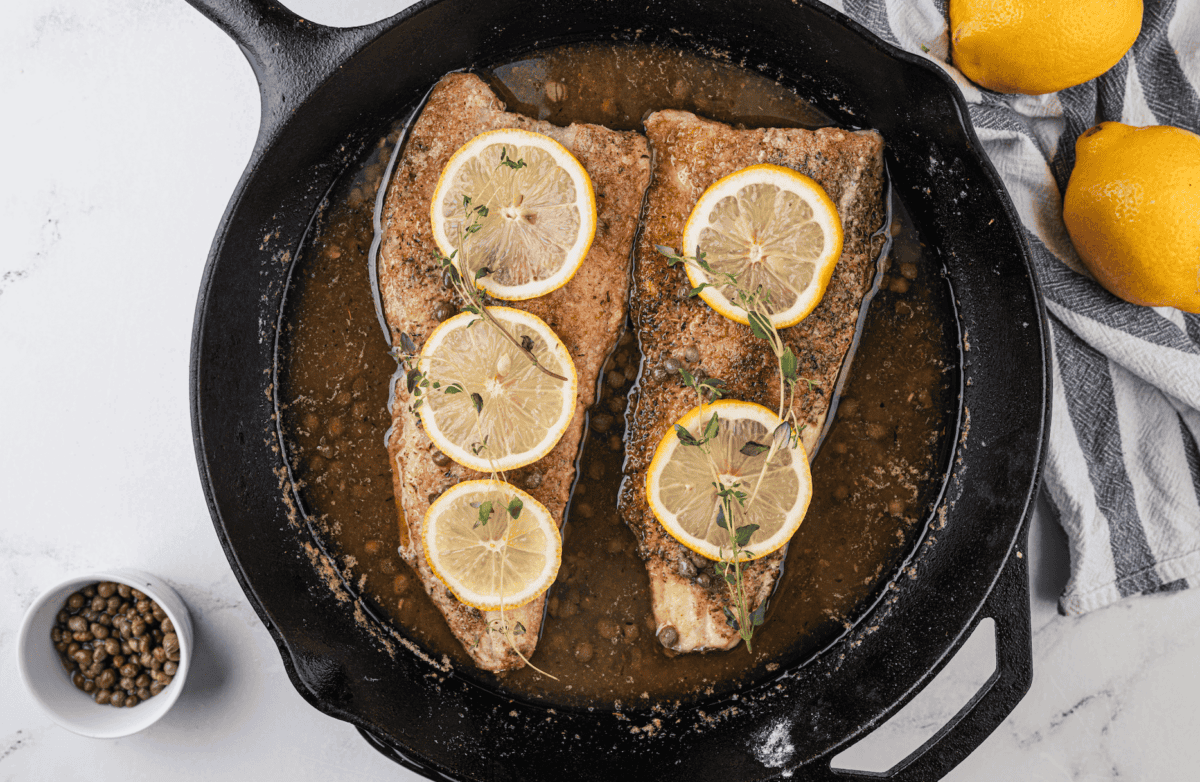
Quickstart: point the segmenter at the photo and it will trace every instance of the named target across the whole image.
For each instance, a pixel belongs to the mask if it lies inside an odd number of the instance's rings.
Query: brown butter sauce
[[[938,496],[954,420],[957,356],[948,289],[897,201],[893,200],[892,244],[881,289],[870,306],[838,412],[813,465],[814,496],[807,517],[790,544],[785,569],[750,655],[741,645],[729,652],[669,657],[653,636],[648,580],[633,539],[616,511],[627,397],[641,364],[636,340],[627,333],[608,362],[579,461],[579,474],[564,528],[564,563],[547,602],[549,615],[533,662],[561,679],[556,683],[528,669],[497,675],[477,671],[412,573],[397,555],[397,515],[384,439],[390,379],[396,368],[377,320],[368,268],[374,198],[401,130],[398,125],[336,189],[312,239],[299,253],[281,341],[281,409],[288,453],[304,505],[351,584],[407,635],[436,656],[448,655],[465,676],[514,696],[569,706],[635,708],[657,702],[724,693],[819,651],[839,637],[895,576]],[[816,127],[830,122],[788,89],[746,69],[680,51],[635,43],[567,46],[482,71],[511,109],[559,124],[592,122],[619,129],[638,129],[646,112],[680,107],[734,125]]]

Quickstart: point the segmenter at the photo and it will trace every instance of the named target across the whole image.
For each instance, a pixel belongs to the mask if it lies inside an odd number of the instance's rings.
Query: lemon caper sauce
[[[784,572],[752,648],[671,657],[653,633],[647,572],[637,557],[635,539],[616,511],[628,398],[643,361],[634,334],[624,333],[606,366],[578,463],[578,476],[563,529],[563,563],[547,600],[548,613],[533,663],[558,677],[556,682],[528,668],[497,675],[476,670],[413,574],[396,554],[400,534],[384,435],[389,424],[388,387],[396,367],[376,316],[368,262],[375,196],[401,129],[399,125],[344,176],[299,254],[285,313],[278,394],[286,448],[304,505],[352,587],[400,632],[437,657],[447,655],[463,675],[510,696],[558,705],[629,708],[731,691],[809,657],[835,640],[879,597],[911,549],[938,495],[954,430],[958,353],[948,286],[894,196],[882,282],[868,310],[835,416],[812,467],[813,498],[805,520],[789,545]],[[744,127],[818,127],[831,122],[785,87],[754,71],[683,51],[641,44],[616,43],[566,46],[479,70],[512,110],[559,124],[591,122],[622,130],[637,129],[648,111],[674,107]],[[683,367],[702,359],[703,344],[671,360]],[[699,556],[691,564],[698,578],[719,578]]]

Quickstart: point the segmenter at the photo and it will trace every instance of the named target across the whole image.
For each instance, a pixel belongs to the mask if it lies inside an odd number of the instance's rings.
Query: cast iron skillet
[[[882,778],[930,781],[950,771],[998,725],[1027,691],[1032,677],[1027,571],[1021,554],[1040,472],[1050,395],[1043,311],[1015,214],[966,119],[966,108],[952,80],[934,65],[891,47],[830,8],[785,0],[650,0],[632,5],[606,0],[427,0],[386,21],[355,29],[331,29],[302,20],[272,0],[188,0],[232,36],[250,61],[261,87],[263,121],[252,157],[218,229],[199,294],[192,351],[191,380],[194,437],[203,484],[219,537],[242,588],[276,641],[293,684],[316,709],[357,725],[374,747],[429,778],[734,780],[881,778],[831,770],[829,758],[894,713],[939,671],[984,616],[996,621],[998,669],[986,686],[936,736]],[[938,255],[952,286],[964,343],[960,431],[943,497],[907,567],[854,629],[819,655],[723,702],[624,714],[546,709],[502,699],[453,673],[444,674],[403,648],[391,656],[332,594],[301,551],[313,539],[290,521],[286,482],[270,397],[276,328],[291,262],[320,201],[351,160],[446,72],[562,42],[616,37],[716,51],[774,76],[841,123],[882,131],[890,173],[921,234]],[[793,750],[771,759],[754,752],[772,731],[784,731]]]

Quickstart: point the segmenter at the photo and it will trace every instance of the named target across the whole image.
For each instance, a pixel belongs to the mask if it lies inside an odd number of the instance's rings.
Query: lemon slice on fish
[[[566,431],[575,412],[578,381],[575,366],[565,345],[544,321],[525,311],[505,307],[489,307],[488,311],[518,343],[526,345],[544,368],[564,378],[560,380],[538,369],[517,345],[479,315],[463,312],[441,323],[425,341],[418,363],[428,384],[423,389],[418,411],[428,436],[441,451],[458,463],[480,472],[499,472],[523,467],[547,455]]]
[[[561,536],[550,512],[535,498],[514,486],[498,480],[472,480],[455,485],[437,498],[429,507],[423,523],[423,545],[426,561],[434,573],[462,603],[485,611],[518,608],[544,592],[553,584],[561,563]]]
[[[758,559],[783,547],[801,525],[813,492],[808,460],[802,445],[782,442],[771,452],[772,439],[781,422],[774,412],[758,404],[734,400],[722,400],[694,408],[682,417],[660,440],[647,473],[646,490],[649,507],[667,532],[686,547],[712,560],[732,560],[732,533],[742,527],[758,525],[739,550],[740,561]],[[733,523],[722,526],[723,514],[719,514],[718,477],[722,484],[746,495],[741,503],[733,502]],[[713,435],[703,446],[685,444],[675,427],[682,427],[697,441]],[[703,449],[712,453],[711,464]]]
[[[513,301],[538,297],[565,285],[580,267],[590,247],[596,230],[596,204],[591,180],[582,165],[565,147],[547,136],[520,129],[499,129],[478,135],[452,155],[438,180],[431,207],[433,238],[444,255],[454,257],[465,276],[474,277],[481,268],[489,270],[476,284],[495,298]]]
[[[721,274],[734,274],[741,289],[766,292],[765,308],[776,329],[796,325],[820,303],[842,251],[843,231],[837,209],[823,188],[811,178],[783,166],[760,163],[721,178],[704,192],[689,216],[683,234],[683,254],[694,259],[702,251],[715,276],[689,262],[685,268],[693,288],[709,283],[698,295],[721,315],[749,326],[746,310],[739,304],[733,287]]]

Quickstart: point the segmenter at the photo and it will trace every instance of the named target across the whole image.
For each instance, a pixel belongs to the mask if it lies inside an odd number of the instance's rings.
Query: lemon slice
[[[555,580],[561,561],[561,536],[549,511],[531,495],[505,482],[494,480],[472,480],[455,485],[437,498],[429,507],[423,525],[423,544],[426,561],[434,573],[450,590],[460,602],[478,609],[490,611],[520,607],[546,591]]]
[[[649,506],[666,531],[686,547],[714,561],[733,557],[730,530],[717,523],[720,504],[715,484],[718,474],[722,484],[747,494],[743,505],[734,502],[733,528],[758,525],[738,556],[743,561],[760,558],[784,546],[797,530],[807,510],[812,494],[810,467],[803,446],[781,445],[773,455],[746,443],[770,447],[775,430],[781,422],[774,413],[761,405],[735,400],[723,400],[694,408],[675,423],[700,439],[715,413],[718,417],[717,435],[705,445],[715,461],[717,476],[701,447],[683,444],[673,426],[659,442],[647,473],[646,488]]]
[[[736,275],[740,287],[750,291],[761,289],[768,295],[765,308],[775,328],[793,326],[809,314],[820,303],[842,251],[843,233],[836,207],[821,186],[809,177],[783,166],[763,164],[748,167],[720,179],[706,190],[693,209],[684,228],[683,242],[684,254],[695,259],[700,251],[715,272]],[[693,287],[709,283],[698,295],[712,308],[726,317],[749,326],[746,310],[739,305],[733,288],[724,277],[715,278],[688,262],[685,269]]]
[[[463,312],[441,323],[425,342],[418,362],[428,381],[418,412],[427,433],[441,451],[458,463],[481,472],[497,472],[519,468],[542,458],[555,446],[568,427],[576,407],[577,373],[566,347],[546,322],[528,312],[506,307],[490,307],[488,311],[518,343],[525,342],[543,367],[567,380],[558,380],[539,370],[514,343],[478,315]]]
[[[590,178],[578,160],[561,144],[542,134],[516,129],[500,129],[477,135],[453,155],[439,177],[431,207],[433,236],[441,252],[447,256],[460,249],[455,259],[465,276],[472,277],[483,267],[491,271],[477,281],[478,286],[497,299],[522,300],[544,295],[566,284],[579,268],[591,245],[596,229],[596,203]],[[477,223],[477,229],[469,232],[472,223]]]

